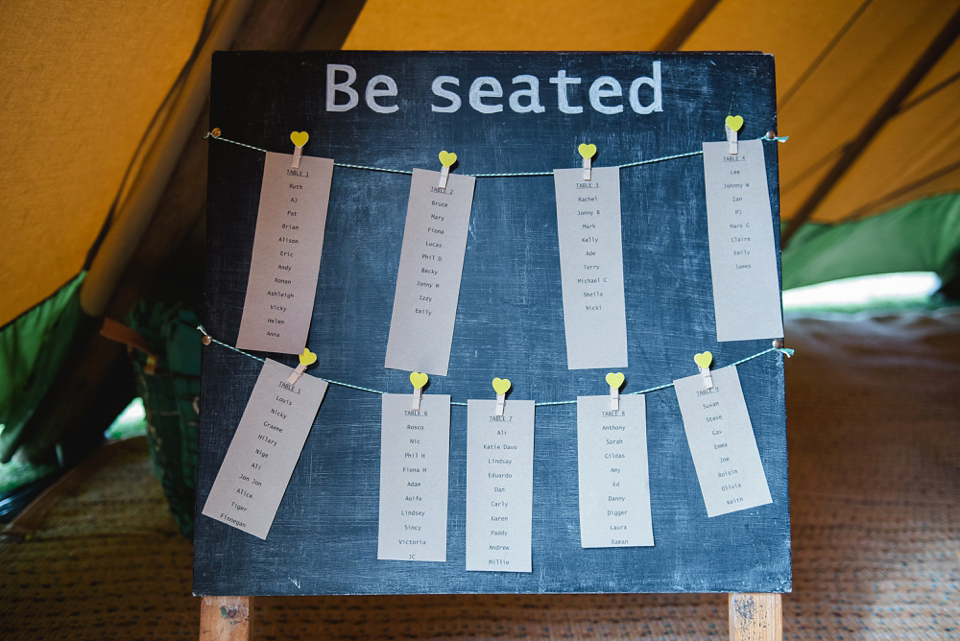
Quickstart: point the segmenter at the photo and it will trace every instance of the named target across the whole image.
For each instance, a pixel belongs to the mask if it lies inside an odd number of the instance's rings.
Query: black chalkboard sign
[[[378,394],[334,386],[328,390],[266,541],[200,515],[196,526],[194,589],[198,595],[493,593],[786,592],[791,586],[783,363],[776,353],[743,363],[738,369],[773,503],[708,519],[673,389],[647,394],[647,433],[655,547],[582,549],[579,536],[576,405],[537,407],[535,436],[532,574],[465,571],[466,407],[451,408],[447,562],[429,563],[377,560],[380,405]],[[579,166],[576,145],[589,141],[599,148],[596,167],[699,151],[702,141],[724,140],[724,116],[743,115],[742,139],[759,138],[776,126],[773,58],[757,53],[539,53],[227,52],[214,54],[210,124],[230,140],[291,154],[290,131],[308,131],[311,140],[304,153],[356,165],[439,171],[438,150],[454,150],[460,159],[454,173],[546,172]],[[449,393],[455,401],[494,397],[489,383],[494,376],[510,376],[514,398],[550,401],[604,393],[601,370],[568,370],[565,351],[554,183],[550,176],[477,178],[448,376],[431,378],[430,393]],[[770,340],[716,342],[701,156],[694,155],[621,170],[622,235],[629,356],[626,393],[697,373],[692,356],[709,349],[720,367],[770,348]],[[339,167],[335,168],[309,347],[320,356],[311,374],[388,392],[409,393],[408,373],[383,368],[411,176]],[[231,345],[236,343],[251,256],[264,153],[213,140],[209,149],[209,204],[204,323],[210,334]],[[261,368],[258,361],[215,344],[203,351],[198,516]],[[328,64],[354,69],[358,103],[347,110],[328,110]],[[519,113],[509,103],[517,75],[537,78],[540,109]],[[623,94],[599,103],[624,107],[607,114],[592,105],[588,87],[601,75],[618,79]],[[775,230],[780,228],[776,142],[763,142]],[[504,95],[482,97],[482,105],[503,105],[489,114],[471,104],[468,90],[477,77],[497,78]],[[371,108],[364,90],[374,76],[389,76],[397,86],[396,96],[374,96],[374,104],[398,107],[388,113]],[[296,357],[259,353],[285,363],[296,365]],[[440,76],[456,78],[433,90]],[[342,106],[349,94],[332,96]]]

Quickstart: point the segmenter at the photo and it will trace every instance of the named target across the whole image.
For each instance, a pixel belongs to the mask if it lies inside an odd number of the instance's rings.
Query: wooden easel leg
[[[782,641],[782,603],[780,594],[732,593],[729,597],[729,624],[731,641]]]
[[[200,641],[249,641],[251,628],[252,602],[251,597],[203,597],[201,604],[200,631]]]

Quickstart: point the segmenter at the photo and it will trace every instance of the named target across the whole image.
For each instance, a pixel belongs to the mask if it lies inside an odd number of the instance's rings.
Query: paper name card
[[[610,410],[610,400],[608,396],[579,396],[577,400],[577,417],[580,527],[582,548],[654,546],[651,510],[646,431],[646,409],[644,395],[625,395],[620,397],[618,411]]]
[[[238,348],[298,355],[306,345],[315,299],[333,170],[333,160],[308,156],[302,156],[299,168],[292,168],[292,155],[266,152],[251,264],[237,344]]]
[[[730,366],[711,371],[714,387],[705,389],[703,377],[699,374],[674,381],[687,439],[706,507],[708,518],[773,503],[760,457],[752,425],[749,417],[736,367]]]
[[[783,337],[780,290],[772,212],[769,198],[762,140],[739,141],[737,155],[730,155],[728,142],[704,142],[703,149],[709,246],[717,338],[718,342]]]
[[[554,169],[564,320],[568,369],[627,367],[628,363],[622,251],[619,167],[593,168],[590,181],[584,180],[582,169]]]
[[[387,368],[447,375],[475,183],[475,178],[450,174],[445,188],[439,188],[439,172],[414,169],[404,230],[385,364]]]
[[[532,505],[534,428],[535,406],[533,401],[511,400],[506,402],[503,416],[495,416],[496,401],[469,399],[467,420],[466,555],[466,571],[532,572]]]
[[[324,381],[304,373],[293,387],[286,381],[294,369],[268,359],[264,364],[201,513],[262,539],[266,539],[287,486],[328,386]]]
[[[419,411],[411,409],[411,395],[383,394],[382,406],[378,559],[414,561],[446,561],[450,403],[450,395],[428,394],[422,397]]]

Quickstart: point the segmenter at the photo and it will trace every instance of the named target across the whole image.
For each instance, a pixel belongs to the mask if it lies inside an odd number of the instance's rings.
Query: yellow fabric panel
[[[782,214],[785,219],[790,219],[833,162],[823,162],[824,157],[834,153],[857,134],[898,84],[960,4],[957,0],[916,0],[908,4],[895,0],[874,0],[859,19],[786,105],[781,105],[779,131],[791,136],[791,142],[781,147],[781,177],[784,183],[793,187],[782,194]],[[767,21],[782,20],[789,23],[795,16],[778,16],[768,9]],[[709,18],[701,29],[715,30],[718,25]],[[755,24],[742,24],[749,30],[762,28],[762,20]],[[860,194],[861,203],[875,194]],[[805,34],[799,30],[795,39],[801,42]],[[830,220],[817,212],[814,220]],[[748,0],[726,0],[723,4],[744,2]],[[790,40],[783,42],[782,49],[790,48]],[[749,0],[761,6],[768,4],[758,0]],[[837,30],[841,27],[844,19],[837,22]],[[783,9],[778,2],[776,8]]]
[[[928,92],[939,88],[941,84],[951,82],[955,83],[958,78],[955,77],[960,70],[960,39],[954,41],[935,66],[931,69],[903,103],[908,104],[923,97]]]
[[[344,49],[426,50],[509,50],[532,51],[552,50],[565,51],[594,50],[605,51],[650,49],[659,41],[686,9],[687,3],[674,0],[608,0],[601,2],[582,0],[539,0],[523,2],[515,0],[460,0],[444,2],[435,0],[368,0],[344,45]]]
[[[916,186],[903,194],[896,193],[943,169],[960,163],[960,81],[955,81],[890,120],[822,204],[814,216],[815,221],[834,221],[849,218],[852,213],[862,215],[888,209],[895,204],[905,202],[904,196],[920,197],[934,194],[950,185],[938,180]],[[960,70],[960,42],[957,42],[930,72],[930,79],[914,92],[915,97],[933,86]],[[859,211],[865,203],[874,203],[870,211]],[[960,184],[954,179],[951,188],[956,189]]]
[[[841,216],[831,219],[831,222],[843,222],[868,218],[873,215],[886,212],[915,201],[948,193],[956,193],[960,187],[960,166],[945,167],[945,173],[939,174],[933,179],[925,182],[921,186],[905,190],[892,192],[885,190],[871,199],[868,194],[862,198],[863,204],[852,210],[848,210]]]
[[[814,149],[802,144],[798,136],[781,126],[781,132],[790,135],[789,141],[779,147],[781,174],[781,217],[787,219],[786,202],[791,203],[793,212],[815,186],[822,180],[841,155],[845,139],[835,141],[824,149]],[[793,167],[789,179],[784,175],[783,166],[786,161]],[[798,149],[787,149],[792,146]]]
[[[804,72],[811,61],[826,47],[837,32],[856,10],[863,0],[833,0],[814,3],[808,0],[721,0],[681,47],[682,51],[704,51],[725,50],[758,51],[775,54],[778,97],[782,99],[784,94]]]
[[[91,3],[6,0],[0,5],[0,47],[4,61],[0,68],[0,147],[5,154],[0,166],[0,193],[4,194],[0,227],[0,326],[52,293],[80,270],[87,252],[100,229],[126,169],[151,118],[188,57],[198,37],[208,3],[203,0],[100,0]]]
[[[816,184],[839,154],[840,139],[831,141],[824,148],[809,139],[802,125],[809,123],[793,114],[807,115],[815,107],[810,101],[809,86],[815,75],[800,84],[789,96],[785,95],[800,81],[810,65],[856,12],[863,0],[839,0],[835,2],[820,2],[814,10],[808,0],[785,0],[774,2],[767,0],[722,0],[684,43],[682,50],[756,50],[775,55],[779,105],[778,132],[790,136],[790,142],[779,147],[782,207],[785,218],[789,203],[795,203],[798,194],[805,194]],[[845,126],[840,133],[833,129],[831,136],[850,135]]]

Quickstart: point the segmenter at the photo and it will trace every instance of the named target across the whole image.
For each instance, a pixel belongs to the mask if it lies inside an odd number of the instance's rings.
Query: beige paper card
[[[268,152],[265,159],[251,265],[237,344],[237,348],[288,354],[300,354],[305,346],[313,313],[333,170],[333,160],[307,156],[302,156],[299,168],[292,168],[292,155]]]
[[[712,370],[713,387],[706,389],[702,375],[698,374],[674,381],[685,430],[706,507],[708,518],[772,503],[772,500],[745,402],[736,367],[730,366]]]
[[[304,373],[293,387],[286,381],[294,369],[268,359],[264,364],[201,513],[265,540],[267,536],[328,386],[327,382]]]
[[[411,409],[411,394],[382,394],[382,401],[378,550],[377,559],[446,562],[450,404],[450,395],[424,394],[418,410]]]
[[[728,142],[703,143],[709,249],[718,342],[783,337],[780,290],[773,225],[762,143],[759,139],[738,142],[738,155],[730,155]]]
[[[583,180],[583,169],[554,170],[565,334],[568,369],[627,367],[628,359],[622,248],[619,167],[593,168],[590,181]]]
[[[527,400],[507,400],[502,417],[496,414],[496,401],[469,399],[467,412],[466,567],[467,571],[532,572],[533,460],[535,403]]]
[[[475,178],[450,174],[445,188],[439,187],[439,172],[414,169],[412,177],[385,362],[387,368],[446,375],[449,363],[475,183]]]
[[[577,403],[579,502],[581,544],[583,548],[654,546],[647,451],[645,397],[641,395],[626,395],[619,397],[619,410],[612,410],[608,396],[578,396]]]

